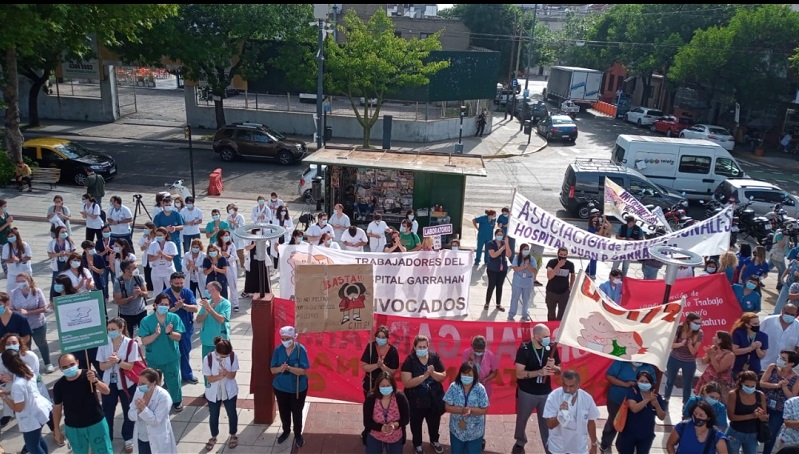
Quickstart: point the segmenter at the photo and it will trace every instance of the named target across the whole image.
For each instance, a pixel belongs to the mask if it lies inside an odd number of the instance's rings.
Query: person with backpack
[[[211,436],[205,447],[207,451],[213,451],[219,432],[219,416],[222,404],[224,405],[229,423],[229,438],[227,446],[231,449],[238,447],[238,440],[237,433],[238,429],[237,402],[238,385],[236,379],[239,363],[231,344],[228,339],[218,336],[213,339],[214,350],[204,355],[202,371],[206,381],[205,397],[209,407],[209,421]],[[228,315],[230,308],[228,302]]]
[[[135,421],[130,419],[128,415],[132,398],[136,390],[138,372],[136,368],[142,369],[146,365],[143,361],[140,348],[134,339],[129,338],[126,323],[124,319],[118,317],[107,321],[108,344],[98,347],[97,356],[102,374],[102,382],[108,385],[110,393],[102,395],[102,405],[110,435],[113,437],[114,431],[114,419],[118,402],[122,404],[123,416],[123,421],[121,433],[126,453],[132,453],[134,448],[134,440],[133,436]]]
[[[666,451],[670,454],[728,454],[727,440],[724,433],[715,428],[716,424],[716,417],[712,405],[705,401],[698,401],[689,409],[690,418],[680,422],[675,425],[667,440]]]
[[[221,295],[222,289],[222,285],[216,281],[211,281],[206,284],[206,288],[203,292],[203,297],[200,301],[200,308],[197,315],[196,322],[203,324],[199,334],[202,348],[202,356],[205,357],[217,349],[217,339],[229,339],[230,331],[231,303]],[[206,376],[205,383],[206,387],[210,384]]]
[[[95,198],[88,194],[84,194],[82,198],[83,205],[82,205],[80,213],[85,222],[86,226],[85,240],[95,241],[99,242],[102,237],[102,232],[104,225],[104,221],[102,217],[102,211],[100,205]]]
[[[146,300],[148,296],[148,289],[143,277],[134,273],[137,269],[136,261],[124,260],[120,263],[120,269],[122,273],[114,279],[113,294],[115,304],[118,306],[118,316],[125,321],[130,335],[135,337],[135,333],[138,329],[141,320],[147,315],[146,308]]]
[[[97,204],[101,206],[103,198],[105,194],[105,181],[102,175],[96,174],[93,169],[87,167],[86,171],[87,175],[85,182],[86,192],[95,200]]]

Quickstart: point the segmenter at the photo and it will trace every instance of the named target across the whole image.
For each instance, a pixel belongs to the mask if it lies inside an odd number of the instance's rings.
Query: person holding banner
[[[496,229],[494,239],[485,244],[485,248],[489,258],[486,261],[486,266],[488,281],[484,310],[485,312],[489,309],[492,293],[496,292],[496,310],[502,312],[506,310],[501,306],[502,291],[507,273],[508,265],[507,260],[513,253],[509,244],[509,238],[504,236],[501,229]]]
[[[596,429],[596,422],[600,414],[592,396],[584,390],[580,389],[581,377],[576,371],[568,370],[562,373],[562,386],[556,389],[548,396],[543,415],[546,420],[549,433],[547,448],[551,454],[595,454],[597,450]]]
[[[109,343],[98,348],[97,355],[102,373],[102,382],[108,386],[110,393],[102,395],[102,404],[109,433],[113,438],[114,418],[118,402],[122,404],[123,421],[121,434],[124,441],[126,453],[132,453],[134,446],[133,434],[135,421],[128,417],[132,397],[135,392],[136,383],[128,379],[124,372],[132,370],[137,361],[144,360],[139,357],[140,348],[136,341],[128,337],[128,333],[125,320],[121,318],[113,318],[107,324]]]
[[[422,441],[422,423],[426,421],[431,444],[437,454],[442,454],[444,450],[439,441],[440,420],[445,410],[443,398],[444,394],[442,383],[446,377],[446,370],[438,354],[429,351],[429,339],[424,334],[415,336],[413,344],[414,351],[408,355],[402,365],[401,372],[401,377],[410,405],[410,423],[412,435],[412,441],[415,454],[423,454]]]
[[[590,217],[587,231],[590,233],[594,233],[603,237],[610,238],[612,231],[612,226],[605,215],[602,215],[598,209],[592,208],[590,211]],[[595,279],[596,275],[596,269],[597,259],[590,259],[589,264],[586,270],[586,273],[590,278]]]
[[[657,394],[654,376],[644,370],[640,370],[637,375],[635,387],[629,388],[625,397],[629,408],[624,428],[618,435],[616,446],[619,454],[649,454],[655,435],[655,419],[664,420],[666,415],[665,409],[666,404],[663,398]]]
[[[760,332],[760,321],[757,314],[752,312],[745,312],[733,325],[731,330],[732,336],[732,350],[735,355],[735,362],[732,369],[733,377],[735,379],[740,372],[749,370],[759,375],[762,370],[761,361],[769,347],[769,341],[768,336],[764,333]]]
[[[510,211],[509,207],[503,207],[500,215],[497,219],[497,225],[503,232],[504,236],[508,237],[508,231]],[[511,260],[515,259],[515,243],[515,238],[509,237],[510,244],[510,248],[512,252]]]
[[[691,395],[691,383],[696,371],[696,361],[698,352],[703,340],[702,322],[700,316],[696,313],[691,312],[686,314],[685,320],[677,330],[672,346],[672,350],[667,363],[665,397],[666,402],[670,399],[676,380],[678,371],[682,371],[683,382],[683,389],[682,406],[686,404]]]
[[[299,449],[304,446],[302,413],[308,391],[308,380],[307,371],[310,366],[307,351],[303,345],[297,342],[298,334],[293,326],[283,326],[279,331],[281,338],[281,344],[275,349],[271,359],[271,371],[274,376],[273,386],[278,406],[283,432],[277,439],[278,444],[284,443],[291,434],[292,422],[295,436],[294,442]]]
[[[475,266],[479,266],[482,257],[487,264],[489,258],[487,250],[484,256],[483,249],[488,242],[492,240],[492,234],[494,231],[496,212],[497,211],[488,209],[490,210],[485,210],[485,214],[473,219],[472,223],[477,230],[477,250],[475,256]]]
[[[636,220],[634,216],[627,216],[625,219],[625,224],[621,225],[615,238],[620,240],[635,241],[642,240],[644,237],[642,229],[636,224]],[[621,264],[622,275],[626,277],[631,260],[626,260],[618,261],[613,261],[612,268],[617,270]]]
[[[164,293],[160,293],[154,297],[154,312],[143,319],[140,325],[139,333],[143,346],[144,344],[149,367],[162,371],[176,413],[183,411],[181,381],[181,356],[179,346],[182,334],[185,330],[181,318],[170,310],[170,297]]]
[[[640,362],[631,362],[615,360],[606,372],[606,379],[610,385],[608,389],[607,400],[608,421],[613,422],[623,403],[627,398],[629,390],[637,386],[639,377],[641,372],[646,372],[650,378],[657,376],[653,366]],[[617,433],[613,423],[609,423],[604,426],[599,447],[603,451],[609,450]]]
[[[399,368],[399,356],[398,349],[389,343],[389,331],[386,326],[382,325],[375,330],[375,341],[370,343],[363,352],[361,359],[361,367],[366,374],[363,380],[363,389],[365,398],[375,388],[374,383],[384,374],[394,375]]]
[[[527,244],[521,244],[519,251],[512,259],[511,267],[514,272],[512,283],[512,289],[510,307],[508,315],[508,321],[514,321],[518,307],[519,299],[521,299],[521,306],[522,321],[531,321],[528,311],[530,302],[534,295],[533,291],[535,276],[538,271],[538,264],[534,258],[530,256],[530,246]]]
[[[407,397],[397,389],[397,384],[392,374],[380,372],[379,378],[374,381],[374,385],[368,394],[363,405],[363,413],[366,454],[384,454],[384,449],[389,454],[402,454],[406,436],[406,428],[410,419],[410,410]]]
[[[707,365],[694,389],[694,393],[698,395],[706,384],[714,382],[719,386],[721,396],[726,399],[727,394],[734,386],[734,382],[732,376],[732,368],[735,361],[735,357],[733,351],[732,337],[728,332],[719,330],[712,340],[713,346],[706,348],[704,356],[701,359],[702,364]]]
[[[473,363],[465,362],[461,366],[455,379],[450,385],[443,399],[445,403],[445,410],[451,414],[449,423],[451,454],[480,454],[484,446],[486,416],[489,405],[489,399],[486,391],[482,384],[477,381],[479,375],[477,366]]]
[[[666,449],[668,454],[728,454],[726,437],[723,432],[715,429],[716,419],[712,406],[708,402],[699,401],[690,410],[691,419],[677,423],[672,430],[667,441]]]
[[[548,311],[548,321],[561,321],[575,280],[575,270],[574,263],[568,260],[568,249],[565,247],[560,247],[557,252],[557,259],[551,259],[546,265],[547,273],[546,296],[545,300]]]

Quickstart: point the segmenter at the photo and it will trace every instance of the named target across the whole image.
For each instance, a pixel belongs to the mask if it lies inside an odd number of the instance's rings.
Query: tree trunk
[[[46,69],[41,77],[37,76],[32,78],[29,77],[31,81],[31,86],[29,90],[29,98],[28,102],[29,106],[29,111],[28,122],[30,127],[36,127],[40,126],[40,120],[38,110],[38,97],[41,92],[44,85],[49,78],[50,71]]]
[[[17,162],[22,159],[22,155],[21,151],[24,138],[20,129],[19,101],[18,94],[18,73],[16,49],[13,46],[6,49],[5,56],[5,61],[3,66],[5,82],[3,86],[3,94],[6,105],[6,109],[4,122],[5,130],[5,142],[7,152],[12,162]]]
[[[368,121],[364,123],[363,128],[363,148],[369,148],[370,146],[370,138],[372,126]]]
[[[225,114],[223,104],[223,97],[218,95],[214,95],[215,117],[217,125],[217,129],[224,127],[226,123]]]

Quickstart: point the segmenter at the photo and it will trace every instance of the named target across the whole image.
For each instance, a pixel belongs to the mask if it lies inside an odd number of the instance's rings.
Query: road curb
[[[521,153],[522,154],[507,154],[487,155],[483,155],[483,160],[502,159],[514,157],[522,157],[540,152],[544,149],[547,148],[548,144],[544,144],[533,151]]]

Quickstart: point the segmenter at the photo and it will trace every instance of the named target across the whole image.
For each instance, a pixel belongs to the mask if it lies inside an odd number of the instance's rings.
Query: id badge
[[[110,383],[112,384],[116,384],[118,380],[118,375],[116,372],[112,372],[110,375]]]
[[[467,424],[465,420],[462,417],[458,423],[458,425],[461,430],[465,430],[467,428]]]
[[[768,408],[774,410],[776,409],[777,401],[773,399],[770,399],[768,404]]]

